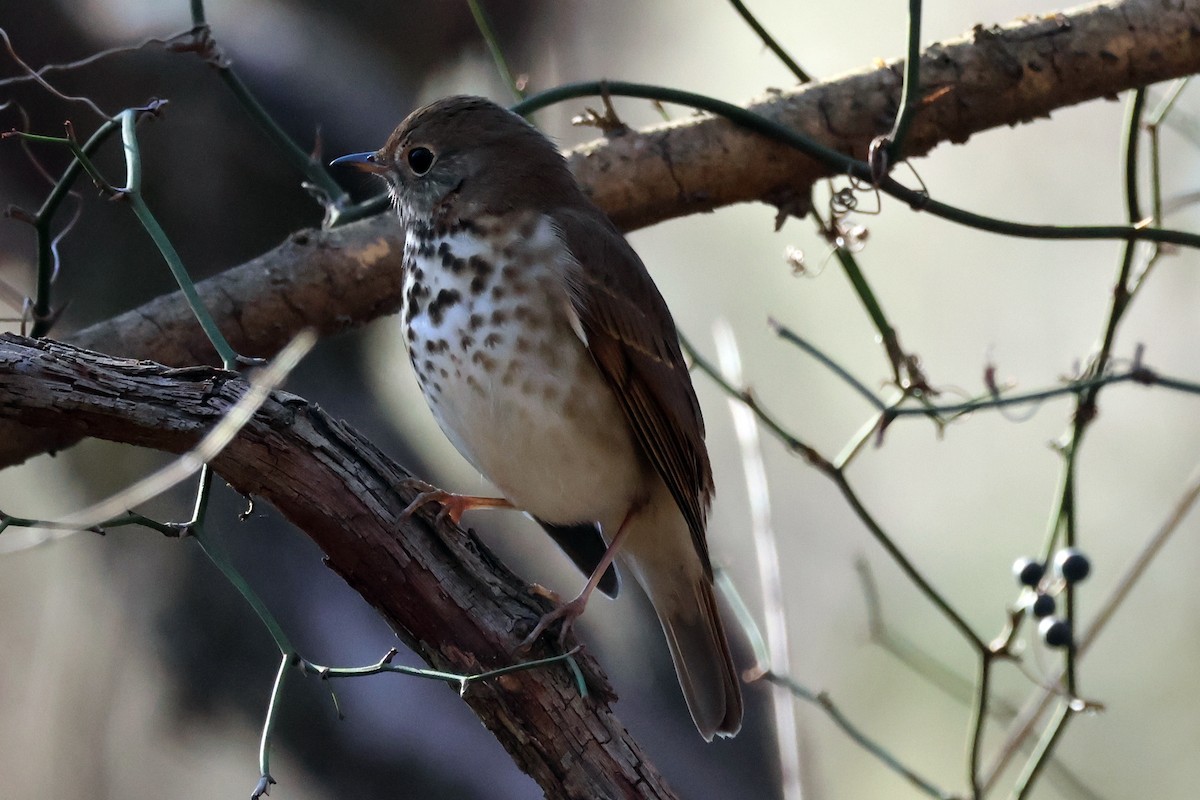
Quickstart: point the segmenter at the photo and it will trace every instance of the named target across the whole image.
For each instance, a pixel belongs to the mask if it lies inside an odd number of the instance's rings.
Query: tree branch
[[[1200,4],[1194,0],[1125,0],[1079,7],[1038,17],[1027,16],[1001,27],[979,25],[962,37],[930,45],[921,56],[921,96],[926,98],[905,138],[904,157],[921,157],[943,142],[965,143],[974,133],[1048,117],[1052,111],[1200,71]],[[830,168],[789,148],[745,131],[723,119],[702,115],[580,146],[570,153],[572,169],[597,203],[626,231],[740,202],[762,201],[789,213],[804,208],[813,182],[831,175]],[[872,138],[890,131],[901,100],[903,61],[893,61],[786,91],[772,91],[748,104],[747,109],[781,123],[832,149],[864,160]]]
[[[471,674],[515,663],[518,643],[548,608],[473,535],[448,525],[436,527],[420,516],[402,523],[397,519],[413,495],[398,486],[409,475],[349,427],[296,396],[277,391],[211,465],[235,490],[266,499],[321,546],[330,567],[382,614],[403,642],[436,669]],[[189,450],[247,390],[246,382],[233,373],[210,368],[177,369],[98,354],[59,343],[0,334],[0,418],[33,429],[57,429],[172,452]],[[519,672],[469,686],[464,699],[527,773],[553,798],[671,798],[675,796],[609,708],[615,695],[595,660],[583,652],[576,657],[589,685],[589,697],[582,698],[568,670],[562,665]],[[529,653],[529,659],[552,654],[545,651]]]
[[[979,131],[1043,117],[1060,108],[1200,71],[1200,2],[1196,0],[1126,0],[1016,21],[1004,27],[977,27],[966,36],[929,46],[922,57],[922,87],[928,100],[915,119],[906,140],[906,156],[921,156],[943,141],[961,143]],[[772,204],[789,213],[805,209],[813,181],[831,175],[828,166],[719,118],[702,115],[582,145],[569,154],[572,168],[593,199],[626,230],[753,199]],[[300,231],[276,249],[200,284],[201,297],[235,348],[246,355],[271,355],[305,325],[327,334],[360,325],[399,307],[402,232],[390,213],[330,231]],[[827,146],[861,157],[873,137],[889,130],[900,100],[902,64],[893,62],[785,92],[773,92],[748,108],[798,130]],[[70,340],[92,349],[179,365],[212,362],[212,351],[177,294],[164,297],[72,336]],[[0,468],[72,444],[78,437],[64,432],[31,431],[0,423]]]

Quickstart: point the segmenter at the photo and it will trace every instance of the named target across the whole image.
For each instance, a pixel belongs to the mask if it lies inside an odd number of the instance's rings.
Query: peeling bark
[[[267,500],[322,547],[328,565],[380,612],[404,643],[437,670],[470,674],[516,663],[518,644],[550,606],[503,566],[473,534],[446,524],[437,527],[423,513],[401,523],[399,516],[413,495],[399,486],[410,475],[350,428],[296,395],[277,391],[211,465],[237,491]],[[190,449],[245,393],[248,384],[235,374],[217,369],[174,370],[154,363],[116,358],[58,343],[0,334],[0,418],[30,429],[60,430],[177,453]],[[525,771],[553,798],[671,798],[675,796],[610,709],[615,696],[599,665],[584,651],[576,658],[589,686],[589,697],[582,698],[565,664],[523,671],[469,686],[464,699]],[[540,646],[527,659],[552,655]]]

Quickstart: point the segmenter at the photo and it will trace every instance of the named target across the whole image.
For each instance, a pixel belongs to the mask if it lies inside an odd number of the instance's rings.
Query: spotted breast
[[[442,430],[462,454],[516,506],[547,522],[562,524],[602,520],[604,512],[638,493],[639,471],[627,468],[638,461],[619,407],[580,340],[581,334],[560,274],[575,267],[548,217],[527,212],[414,230],[406,239],[402,318],[412,366],[429,405]],[[597,498],[597,475],[610,476],[605,493],[616,497]],[[579,500],[596,496],[594,506]]]

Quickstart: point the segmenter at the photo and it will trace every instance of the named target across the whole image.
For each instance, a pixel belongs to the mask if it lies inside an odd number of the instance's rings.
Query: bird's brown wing
[[[702,416],[668,308],[636,252],[598,208],[557,210],[553,215],[561,237],[580,266],[568,279],[571,301],[591,355],[615,393],[642,452],[666,484],[688,524],[706,572],[712,576],[705,537],[705,521],[713,489],[711,468],[705,445]]]

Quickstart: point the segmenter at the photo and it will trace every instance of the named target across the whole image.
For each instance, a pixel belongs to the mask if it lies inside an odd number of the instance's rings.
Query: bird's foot
[[[539,638],[556,622],[561,620],[559,631],[557,638],[559,647],[564,647],[565,640],[574,622],[584,611],[586,607],[587,597],[581,594],[573,600],[560,605],[551,611],[543,615],[532,631],[522,642],[519,651],[528,651]]]
[[[561,596],[553,590],[538,583],[529,584],[529,591],[535,595],[547,599],[553,604],[557,605],[562,602]]]
[[[512,504],[504,498],[496,498],[457,494],[440,489],[422,480],[412,478],[401,482],[403,487],[410,490],[419,490],[419,493],[400,515],[402,521],[411,517],[417,510],[431,502],[438,503],[441,507],[436,517],[436,522],[440,524],[447,518],[456,525],[460,523],[462,515],[467,511],[479,508],[513,508]]]

